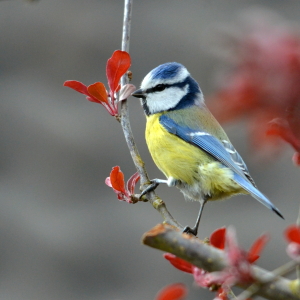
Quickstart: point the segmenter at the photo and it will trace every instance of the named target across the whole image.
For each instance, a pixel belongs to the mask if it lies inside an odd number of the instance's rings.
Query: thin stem
[[[141,187],[143,188],[150,183],[149,178],[145,169],[144,163],[139,153],[136,145],[134,139],[129,119],[129,114],[127,100],[121,101],[121,114],[120,121],[127,144],[132,158],[136,168],[140,176]],[[133,0],[125,0],[124,3],[123,34],[122,35],[122,50],[124,51],[129,52],[130,36],[131,21]],[[159,211],[164,220],[170,224],[179,228],[183,228],[183,226],[178,223],[169,212],[166,207],[163,201],[153,192],[149,192],[146,196],[149,201],[155,209]],[[123,86],[129,82],[127,74],[121,77],[121,85]]]
[[[131,22],[132,14],[132,10],[133,0],[125,0],[124,3],[124,14],[123,23],[122,42],[122,51],[125,51],[129,53],[130,36]],[[124,75],[123,78],[125,77]]]
[[[144,163],[139,153],[135,143],[130,123],[129,116],[127,100],[123,100],[121,103],[121,124],[128,147],[134,163],[141,177],[141,181],[142,185],[150,181],[145,171],[144,167]],[[123,22],[122,45],[122,50],[129,52],[130,36],[131,19],[132,13],[132,8],[133,0],[124,0],[124,15]],[[122,86],[128,83],[128,78],[126,73],[121,79],[121,84]]]
[[[298,262],[294,261],[290,261],[284,265],[279,267],[276,269],[272,271],[273,278],[271,277],[264,280],[263,278],[262,282],[257,282],[251,285],[237,297],[236,298],[235,300],[245,300],[251,297],[257,293],[262,286],[268,283],[270,283],[278,278],[278,277],[286,275],[294,270],[299,264]]]

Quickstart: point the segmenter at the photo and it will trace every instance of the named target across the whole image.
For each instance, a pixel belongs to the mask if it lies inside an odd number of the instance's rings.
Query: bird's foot
[[[183,233],[191,234],[195,236],[197,236],[198,228],[199,227],[195,227],[191,228],[188,226],[187,226],[183,229]]]
[[[152,179],[154,180],[150,180],[150,185],[149,185],[144,189],[140,195],[141,196],[138,198],[142,199],[140,198],[149,192],[153,191],[157,188],[160,183],[167,183],[167,181],[166,180],[158,179]]]

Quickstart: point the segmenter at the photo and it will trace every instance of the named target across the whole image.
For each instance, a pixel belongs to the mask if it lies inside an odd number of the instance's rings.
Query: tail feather
[[[246,179],[235,173],[234,174],[234,181],[237,183],[247,191],[251,194],[250,195],[260,202],[262,204],[268,208],[272,210],[279,216],[283,219],[285,219],[284,218],[281,213],[268,198],[264,195]]]

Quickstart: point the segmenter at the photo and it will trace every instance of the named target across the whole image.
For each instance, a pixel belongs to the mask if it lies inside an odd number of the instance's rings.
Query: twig
[[[177,256],[208,272],[219,271],[223,269],[227,266],[226,257],[223,251],[207,245],[203,243],[198,239],[192,236],[185,234],[183,234],[169,226],[160,224],[158,225],[148,232],[144,234],[142,240],[144,244],[157,249],[172,253]],[[264,284],[260,288],[257,294],[271,300],[300,300],[299,296],[292,292],[292,281],[273,274],[270,272],[256,266],[252,266],[253,276],[257,282],[264,282],[268,281],[268,283]],[[237,285],[245,289],[249,286],[242,283]]]
[[[122,41],[122,51],[125,51],[129,53],[130,38],[131,22],[132,14],[132,10],[133,0],[125,0],[124,3],[124,15],[123,22]],[[122,80],[126,81],[126,76],[123,76]],[[127,82],[126,83],[122,82],[122,85],[126,84]]]
[[[289,262],[272,271],[272,273],[274,276],[274,278],[267,278],[269,279],[261,282],[257,282],[251,285],[237,297],[236,296],[235,300],[245,300],[250,298],[257,293],[262,286],[273,281],[275,277],[278,278],[279,276],[283,276],[286,275],[295,270],[295,269],[299,264],[298,262],[294,261],[289,261]]]
[[[127,100],[123,100],[121,104],[121,120],[120,120],[124,135],[132,158],[136,168],[141,177],[140,180],[142,189],[144,188],[150,183],[149,178],[145,169],[144,163],[140,155],[136,146],[130,124]],[[122,41],[122,50],[129,52],[130,33],[132,10],[133,0],[124,0],[124,11],[123,28]],[[179,228],[183,228],[172,216],[167,209],[164,202],[153,192],[149,192],[146,196],[149,201],[155,209],[159,211],[162,216],[164,220],[170,224]],[[128,83],[128,78],[126,74],[121,78],[121,84],[122,86]]]

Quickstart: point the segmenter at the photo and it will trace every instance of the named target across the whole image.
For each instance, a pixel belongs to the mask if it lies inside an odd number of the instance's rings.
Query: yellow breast
[[[201,155],[204,151],[191,145],[174,135],[169,133],[166,129],[163,128],[159,122],[160,113],[147,117],[146,132],[146,141],[151,155],[158,168],[164,173],[167,178],[171,177],[185,182],[190,185],[194,183],[199,178],[199,165],[207,163],[212,159],[206,155]]]
[[[175,135],[169,133],[159,122],[159,117],[163,114],[157,114],[147,117],[146,132],[146,141],[151,155],[155,163],[167,178],[172,177],[186,184],[185,188],[180,190],[188,197],[193,199],[201,197],[200,193],[212,196],[210,200],[216,200],[224,198],[234,194],[243,193],[247,193],[243,189],[232,180],[232,171],[227,168],[221,167],[221,164],[199,148],[188,143],[179,138]]]

